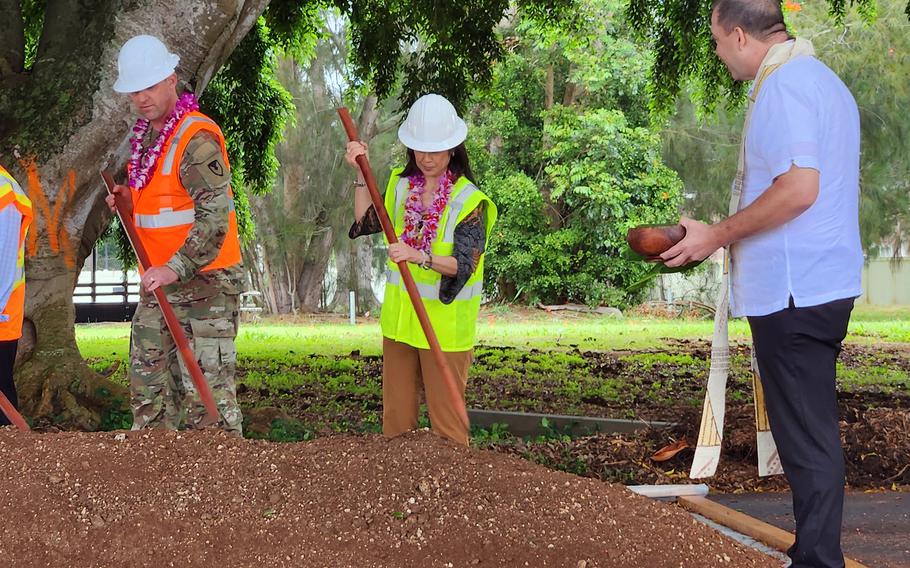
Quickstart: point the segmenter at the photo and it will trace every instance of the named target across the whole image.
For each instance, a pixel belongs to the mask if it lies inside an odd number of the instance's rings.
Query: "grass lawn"
[[[506,346],[529,349],[631,350],[665,347],[668,339],[711,339],[713,321],[694,319],[668,319],[630,316],[622,319],[585,315],[551,315],[538,310],[508,310],[497,306],[482,312],[478,327],[479,344],[489,346]],[[295,318],[267,318],[242,324],[237,343],[240,358],[293,360],[311,355],[345,355],[358,350],[364,355],[378,355],[381,350],[381,335],[377,318],[363,321],[353,326],[337,317],[299,317]],[[885,343],[910,343],[910,307],[896,308],[880,308],[859,306],[854,312],[847,341],[864,344]],[[129,323],[79,325],[76,330],[77,340],[83,356],[89,359],[125,359],[128,353]],[[742,319],[730,323],[731,340],[746,342],[749,337],[747,323]]]
[[[475,408],[589,416],[676,421],[682,413],[699,411],[709,364],[707,344],[712,335],[713,321],[697,319],[668,319],[632,313],[621,319],[563,312],[554,313],[525,309],[506,309],[498,306],[482,311],[478,331],[479,339],[467,394],[468,405]],[[278,408],[290,418],[271,421],[268,437],[275,440],[307,439],[319,432],[379,431],[381,420],[381,332],[376,318],[351,325],[338,316],[271,317],[243,323],[238,340],[238,391],[245,416],[258,408]],[[910,310],[859,308],[854,312],[847,348],[838,365],[839,390],[861,407],[887,405],[906,407],[910,390]],[[83,355],[96,370],[125,385],[130,324],[77,325],[77,339]],[[752,386],[746,350],[749,339],[747,322],[739,320],[730,323],[731,339],[743,347],[734,351],[727,395],[731,407],[752,403]],[[472,434],[483,441],[495,434],[478,430]]]

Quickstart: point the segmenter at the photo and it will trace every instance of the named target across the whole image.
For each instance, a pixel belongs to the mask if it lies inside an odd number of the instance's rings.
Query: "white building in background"
[[[111,321],[126,321],[131,318],[139,298],[139,275],[136,269],[125,270],[109,245],[101,243],[86,260],[78,278],[73,297],[76,310],[76,323]]]
[[[892,306],[910,306],[910,253],[905,245],[903,254],[895,258],[886,256],[866,260],[862,275],[862,283],[863,293],[857,301],[857,305]],[[690,274],[665,274],[658,277],[649,295],[649,300],[664,302],[697,302],[714,306],[722,274],[722,254],[716,253]],[[891,251],[884,249],[883,254],[889,255]]]

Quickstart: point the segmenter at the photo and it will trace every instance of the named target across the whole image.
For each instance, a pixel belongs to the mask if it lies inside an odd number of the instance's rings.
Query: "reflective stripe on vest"
[[[195,208],[176,211],[171,208],[162,208],[157,215],[147,215],[139,214],[135,215],[135,223],[136,227],[146,229],[155,229],[176,227],[193,224],[195,220]],[[229,198],[229,213],[235,212],[235,206],[233,198]]]
[[[410,265],[406,268],[413,277],[419,299],[424,304],[440,345],[443,351],[463,351],[473,349],[476,337],[476,322],[482,298],[484,258],[482,254],[473,273],[466,284],[449,303],[443,304],[439,297],[443,275],[433,270],[422,270]],[[422,349],[428,350],[429,346],[403,283],[403,276],[396,265],[389,261],[386,265],[386,284],[380,322],[384,337]],[[496,217],[496,208],[486,195],[463,176],[456,183],[439,225],[439,230],[430,246],[434,255],[451,256],[454,245],[455,227],[479,205],[485,203],[487,239]],[[400,177],[402,169],[395,169],[386,187],[385,204],[393,220],[395,232],[400,235],[404,228],[404,210],[409,188],[409,180]]]
[[[176,153],[182,137],[190,126],[197,122],[204,122],[212,125],[218,129],[217,123],[206,117],[190,116],[181,122],[181,125],[173,137],[167,154],[163,163],[161,172],[166,175],[171,175],[176,158]]]
[[[0,165],[0,208],[11,204],[18,210],[22,217],[19,233],[19,238],[12,292],[2,312],[9,320],[5,322],[0,322],[0,341],[8,341],[15,340],[21,337],[24,317],[25,290],[25,271],[24,267],[25,253],[25,244],[28,230],[33,218],[32,204],[27,195],[15,180],[4,168]],[[8,254],[4,250],[1,254]]]
[[[454,233],[457,225],[457,221],[465,205],[475,192],[480,190],[472,184],[464,187],[460,193],[448,205],[449,211],[444,234],[442,240],[443,243],[450,244],[454,244]]]
[[[405,198],[409,190],[409,180],[405,177],[401,177],[395,187],[395,210],[391,214],[393,221],[398,210],[402,207]]]
[[[454,244],[454,234],[457,224],[457,220],[467,202],[478,189],[474,184],[467,184],[456,196],[456,197],[447,204],[448,212],[447,222],[440,242],[444,244]],[[393,221],[398,218],[398,212],[402,207],[408,193],[410,183],[407,177],[401,177],[395,186],[395,209],[389,213]],[[399,228],[395,227],[397,233]]]
[[[456,295],[455,300],[460,301],[469,300],[475,297],[481,296],[483,289],[483,283],[482,279],[478,279],[474,284],[464,286],[460,292]],[[416,287],[420,296],[424,300],[439,300],[439,286],[430,284],[421,283],[415,281]],[[387,281],[387,285],[402,286],[402,277],[400,272],[387,269],[386,273]]]
[[[4,197],[9,194],[1,190],[7,186],[12,189],[12,203],[19,211],[23,217],[22,225],[20,231],[20,249],[18,263],[24,265],[24,246],[28,228],[31,223],[33,218],[32,205],[31,201],[25,192],[12,176],[0,165],[0,202],[6,201]]]
[[[231,171],[222,131],[211,119],[195,111],[185,116],[166,143],[165,148],[147,185],[141,190],[132,189],[133,205],[133,218],[138,234],[149,255],[149,260],[154,266],[166,264],[182,247],[194,224],[199,210],[194,207],[193,199],[183,185],[179,174],[183,155],[196,134],[204,130],[217,139],[226,170]],[[229,200],[227,220],[227,233],[216,257],[200,271],[207,271],[230,267],[243,262],[237,228],[236,209],[232,191],[228,185],[227,196]]]
[[[0,188],[8,184],[11,187],[14,199],[21,205],[31,209],[31,202],[27,195],[18,183],[4,168],[0,167]]]

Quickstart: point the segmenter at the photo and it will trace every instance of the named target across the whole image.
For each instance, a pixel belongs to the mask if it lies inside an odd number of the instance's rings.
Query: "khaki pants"
[[[451,401],[442,374],[435,362],[431,351],[417,348],[383,337],[383,434],[389,438],[417,428],[420,397],[420,390],[424,392],[432,429],[435,433],[467,446],[469,433],[461,423],[458,412]],[[468,373],[474,354],[470,351],[444,352],[463,397],[465,391]]]

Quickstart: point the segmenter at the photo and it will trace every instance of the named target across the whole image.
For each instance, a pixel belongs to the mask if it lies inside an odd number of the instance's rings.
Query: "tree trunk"
[[[347,313],[349,300],[349,291],[355,290],[356,280],[355,272],[352,268],[353,248],[358,239],[355,240],[345,239],[339,242],[335,248],[336,285],[334,298],[329,306],[330,310]]]
[[[544,213],[548,220],[550,227],[555,231],[562,227],[562,219],[559,204],[552,199],[551,190],[548,179],[544,175],[539,182],[539,186],[544,206]],[[553,63],[548,63],[545,69],[544,91],[545,99],[545,109],[550,110],[555,106],[555,69]],[[549,149],[552,145],[547,135],[544,135],[542,143],[544,150]],[[550,120],[545,116],[544,120],[545,124]]]
[[[347,313],[350,291],[355,291],[355,308],[357,315],[377,311],[379,304],[372,288],[373,272],[373,251],[371,238],[362,237],[354,240],[347,239],[336,250],[337,283],[333,305],[334,310],[343,310]]]
[[[251,196],[250,201],[256,223],[257,238],[252,245],[245,248],[244,258],[250,260],[245,264],[251,275],[251,279],[256,290],[262,293],[267,312],[274,314],[287,314],[296,312],[296,299],[293,287],[297,277],[294,265],[297,259],[297,251],[289,248],[281,235],[277,234],[288,221],[282,214],[276,218],[275,208],[280,208],[280,201],[285,198],[277,188],[272,194],[261,196]]]
[[[545,109],[548,110],[554,106],[554,92],[555,72],[553,63],[546,66],[546,71],[544,88],[545,98]]]
[[[250,247],[245,247],[242,252],[244,264],[250,275],[253,291],[258,291],[261,295],[260,300],[264,306],[264,310],[268,313],[278,313],[277,295],[272,276],[273,272],[269,264],[267,255],[263,252],[261,244],[255,243]]]
[[[98,169],[105,168],[122,173],[128,150],[127,138],[133,119],[127,97],[113,93],[118,49],[130,37],[143,33],[157,34],[181,59],[178,76],[193,83],[200,92],[264,10],[269,0],[138,0],[126,3],[110,0],[48,2],[35,66],[22,72],[23,37],[20,28],[2,36],[0,47],[0,161],[14,174],[34,202],[35,218],[27,245],[27,281],[26,320],[17,377],[23,413],[35,419],[91,430],[103,425],[104,411],[126,412],[126,389],[100,378],[83,362],[75,341],[72,294],[81,266],[111,217],[104,204]],[[20,21],[16,8],[5,12],[7,23]]]
[[[331,228],[327,228],[313,237],[309,245],[307,257],[302,264],[300,272],[296,282],[296,294],[298,301],[298,310],[305,312],[312,313],[320,311],[326,306],[323,297],[323,286],[331,254],[334,237],[334,232]]]
[[[373,248],[371,240],[367,238],[361,238],[354,242],[351,252],[352,256],[351,268],[354,274],[352,280],[355,284],[356,302],[356,310],[358,314],[377,313],[380,306],[380,302],[372,288],[373,276]]]

